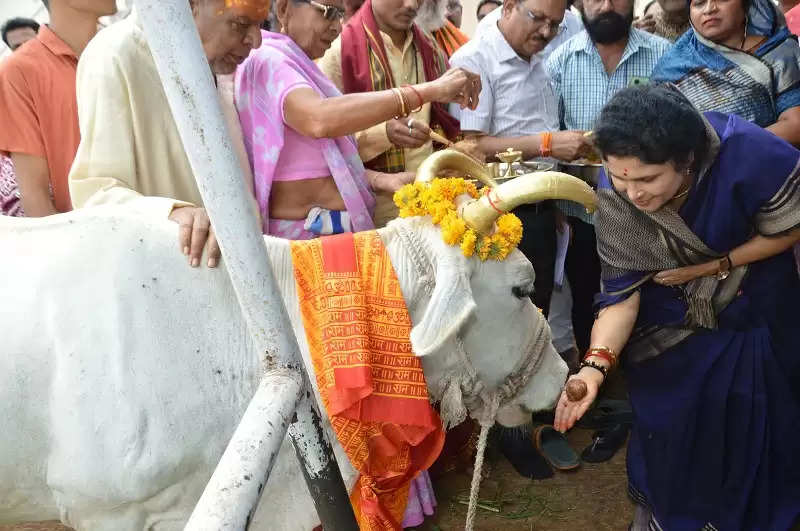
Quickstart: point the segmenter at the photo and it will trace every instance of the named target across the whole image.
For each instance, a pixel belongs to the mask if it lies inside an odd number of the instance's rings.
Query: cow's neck
[[[396,220],[378,231],[395,269],[412,323],[419,323],[423,316],[435,283],[436,253],[430,248],[440,241],[440,235],[432,225],[421,218],[406,218]],[[306,367],[312,367],[296,290],[290,245],[288,240],[265,236],[265,241],[275,277],[295,332]],[[421,358],[431,396],[437,397],[437,376],[451,373],[458,362],[455,352],[456,344],[445,344],[439,353]],[[315,378],[310,379],[317,392]]]

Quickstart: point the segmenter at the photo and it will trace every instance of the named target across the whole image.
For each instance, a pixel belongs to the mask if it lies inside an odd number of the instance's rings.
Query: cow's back
[[[61,506],[69,506],[68,520],[86,527],[109,511],[127,513],[119,523],[144,527],[155,521],[186,518],[180,505],[198,496],[255,389],[258,360],[249,350],[246,331],[225,269],[190,268],[177,246],[177,226],[170,221],[116,214],[104,207],[33,220],[0,218],[0,276],[4,281],[0,320],[4,348],[0,366],[0,519],[54,517],[48,486]],[[124,507],[133,499],[148,511]]]

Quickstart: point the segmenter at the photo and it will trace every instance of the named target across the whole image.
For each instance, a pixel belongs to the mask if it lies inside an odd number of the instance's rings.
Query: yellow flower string
[[[466,194],[477,200],[480,195],[475,185],[461,178],[439,178],[427,183],[415,183],[405,185],[394,194],[394,202],[398,206],[400,217],[424,216],[430,215],[433,223],[440,226],[444,241],[450,245],[459,245],[465,257],[476,256],[482,260],[492,259],[503,260],[518,244],[522,236],[522,223],[515,215],[508,213],[501,215],[496,222],[496,229],[492,235],[482,235],[467,226],[463,219],[457,213],[456,200],[458,196]]]

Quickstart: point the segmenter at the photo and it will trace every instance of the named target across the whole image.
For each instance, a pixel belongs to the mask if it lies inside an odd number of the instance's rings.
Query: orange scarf
[[[446,52],[448,59],[462,46],[469,41],[469,37],[465,34],[450,21],[446,20],[444,26],[434,32],[434,36],[439,46]]]
[[[419,472],[428,468],[440,453],[444,440],[444,431],[439,416],[430,404],[424,375],[418,358],[413,354],[409,340],[411,321],[390,259],[376,231],[335,235],[312,240],[290,242],[300,307],[318,387],[337,438],[360,475],[351,495],[351,502],[361,530],[400,530],[411,481]]]

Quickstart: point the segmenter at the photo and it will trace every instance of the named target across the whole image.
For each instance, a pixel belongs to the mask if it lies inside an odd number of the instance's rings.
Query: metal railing
[[[249,202],[241,170],[231,142],[212,77],[187,0],[136,0],[136,8],[202,197],[218,239],[226,267],[253,342],[259,353],[266,374],[192,515],[186,530],[246,529],[261,493],[248,488],[224,491],[233,474],[243,477],[251,474],[266,481],[273,462],[269,457],[271,450],[279,448],[287,430],[273,421],[279,418],[294,418],[288,430],[317,511],[326,530],[345,531],[357,528],[348,496],[330,445],[324,434],[318,410],[307,377],[294,333],[270,265],[259,224]],[[255,455],[244,455],[239,450],[242,442],[265,436]]]

